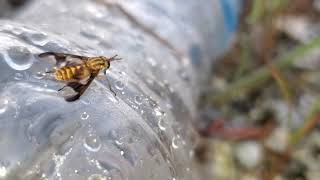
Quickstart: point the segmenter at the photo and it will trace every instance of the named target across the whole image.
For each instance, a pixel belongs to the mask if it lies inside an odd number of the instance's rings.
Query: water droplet
[[[89,180],[107,180],[107,177],[103,175],[99,174],[93,174],[89,176],[88,179]]]
[[[33,57],[31,53],[27,48],[19,46],[12,46],[14,47],[10,47],[7,51],[7,55],[4,54],[4,58],[8,65],[12,68],[16,70],[24,70],[28,69],[32,66],[33,62]]]
[[[17,80],[22,80],[24,77],[25,76],[21,73],[15,73],[14,75],[14,79]]]
[[[123,90],[125,85],[124,84],[122,81],[117,81],[115,84],[116,89],[121,90],[119,91]]]
[[[122,139],[118,140],[115,140],[115,144],[119,146],[123,145],[123,142],[120,140]]]
[[[101,168],[106,169],[103,171],[107,171],[105,172],[109,173],[115,170],[116,171],[121,171],[121,168],[117,162],[111,161],[102,161],[98,160],[98,162],[97,160],[98,164]]]
[[[40,72],[38,72],[32,76],[36,79],[43,79],[43,78],[46,74],[42,72],[38,71]]]
[[[179,139],[178,137],[173,137],[172,139],[172,143],[171,144],[174,149],[178,149],[179,147],[178,143]]]
[[[25,34],[26,38],[33,43],[33,44],[42,46],[46,44],[47,42],[47,38],[46,38],[47,36],[45,34],[37,32],[33,33],[31,33]]]
[[[142,103],[142,97],[140,96],[135,96],[134,100],[136,104],[141,105]]]
[[[77,174],[80,172],[76,169],[75,171],[74,169],[74,173]]]
[[[120,151],[121,156],[125,155],[124,154],[124,151]]]
[[[87,112],[83,112],[80,117],[82,120],[87,120],[90,116]]]
[[[98,136],[91,134],[89,136],[85,138],[84,143],[84,147],[90,151],[95,152],[99,151],[102,145],[101,144],[101,140]]]
[[[160,130],[165,131],[166,130],[166,126],[167,126],[166,122],[164,118],[160,118],[158,122],[158,126]]]
[[[0,114],[4,113],[7,109],[8,108],[9,100],[5,97],[1,97],[0,95]]]

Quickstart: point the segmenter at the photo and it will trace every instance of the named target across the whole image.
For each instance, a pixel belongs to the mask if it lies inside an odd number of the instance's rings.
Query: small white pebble
[[[235,153],[235,155],[240,164],[245,167],[249,169],[253,168],[259,165],[262,160],[263,156],[263,149],[260,143],[259,143],[252,141],[246,141],[248,142],[243,142],[236,146]]]
[[[288,130],[286,128],[280,127],[274,130],[272,134],[266,141],[265,145],[272,150],[280,153],[285,151],[288,145],[289,135]]]

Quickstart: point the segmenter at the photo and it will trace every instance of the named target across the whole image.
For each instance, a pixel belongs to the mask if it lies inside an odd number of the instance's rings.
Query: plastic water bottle
[[[0,20],[0,175],[0,179],[29,180],[33,179],[102,180],[180,180],[198,179],[199,170],[195,169],[192,162],[197,134],[192,127],[191,121],[196,115],[196,102],[203,80],[207,78],[212,60],[223,52],[228,45],[236,27],[240,1],[236,0],[178,0],[174,1],[140,0],[133,1],[129,0],[116,1],[108,0],[40,0],[31,2],[9,20]],[[74,102],[66,102],[58,91],[64,84],[49,77],[45,72],[53,68],[54,64],[49,61],[38,58],[37,54],[48,51],[61,52],[89,56],[110,56],[117,54],[124,60],[112,63],[110,69],[98,76],[79,100]],[[109,90],[107,77],[110,81],[111,87],[115,92],[116,96]]]

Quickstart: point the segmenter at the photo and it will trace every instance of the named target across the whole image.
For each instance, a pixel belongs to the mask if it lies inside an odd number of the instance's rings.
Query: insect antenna
[[[117,54],[112,57],[107,60],[111,61],[118,61],[123,59],[121,58],[117,58],[118,55]]]

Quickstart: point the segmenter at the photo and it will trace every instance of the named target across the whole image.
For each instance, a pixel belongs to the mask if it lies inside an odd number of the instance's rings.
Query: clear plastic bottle
[[[0,179],[56,179],[79,180],[83,179],[94,180],[159,180],[198,179],[197,173],[192,166],[193,150],[197,135],[192,128],[191,121],[196,113],[196,103],[202,80],[206,78],[212,59],[218,56],[227,46],[235,26],[240,3],[236,0],[178,0],[174,1],[140,0],[133,1],[129,0],[116,1],[108,0],[40,0],[33,1],[11,20],[0,22]],[[80,99],[74,102],[66,102],[57,91],[63,84],[48,77],[44,72],[54,67],[51,62],[37,58],[37,54],[46,51],[64,52],[82,55],[95,56],[101,55],[110,56],[117,54],[124,60],[112,63],[105,75],[99,75]],[[112,88],[116,93],[116,97],[109,91],[107,77],[110,81]]]

